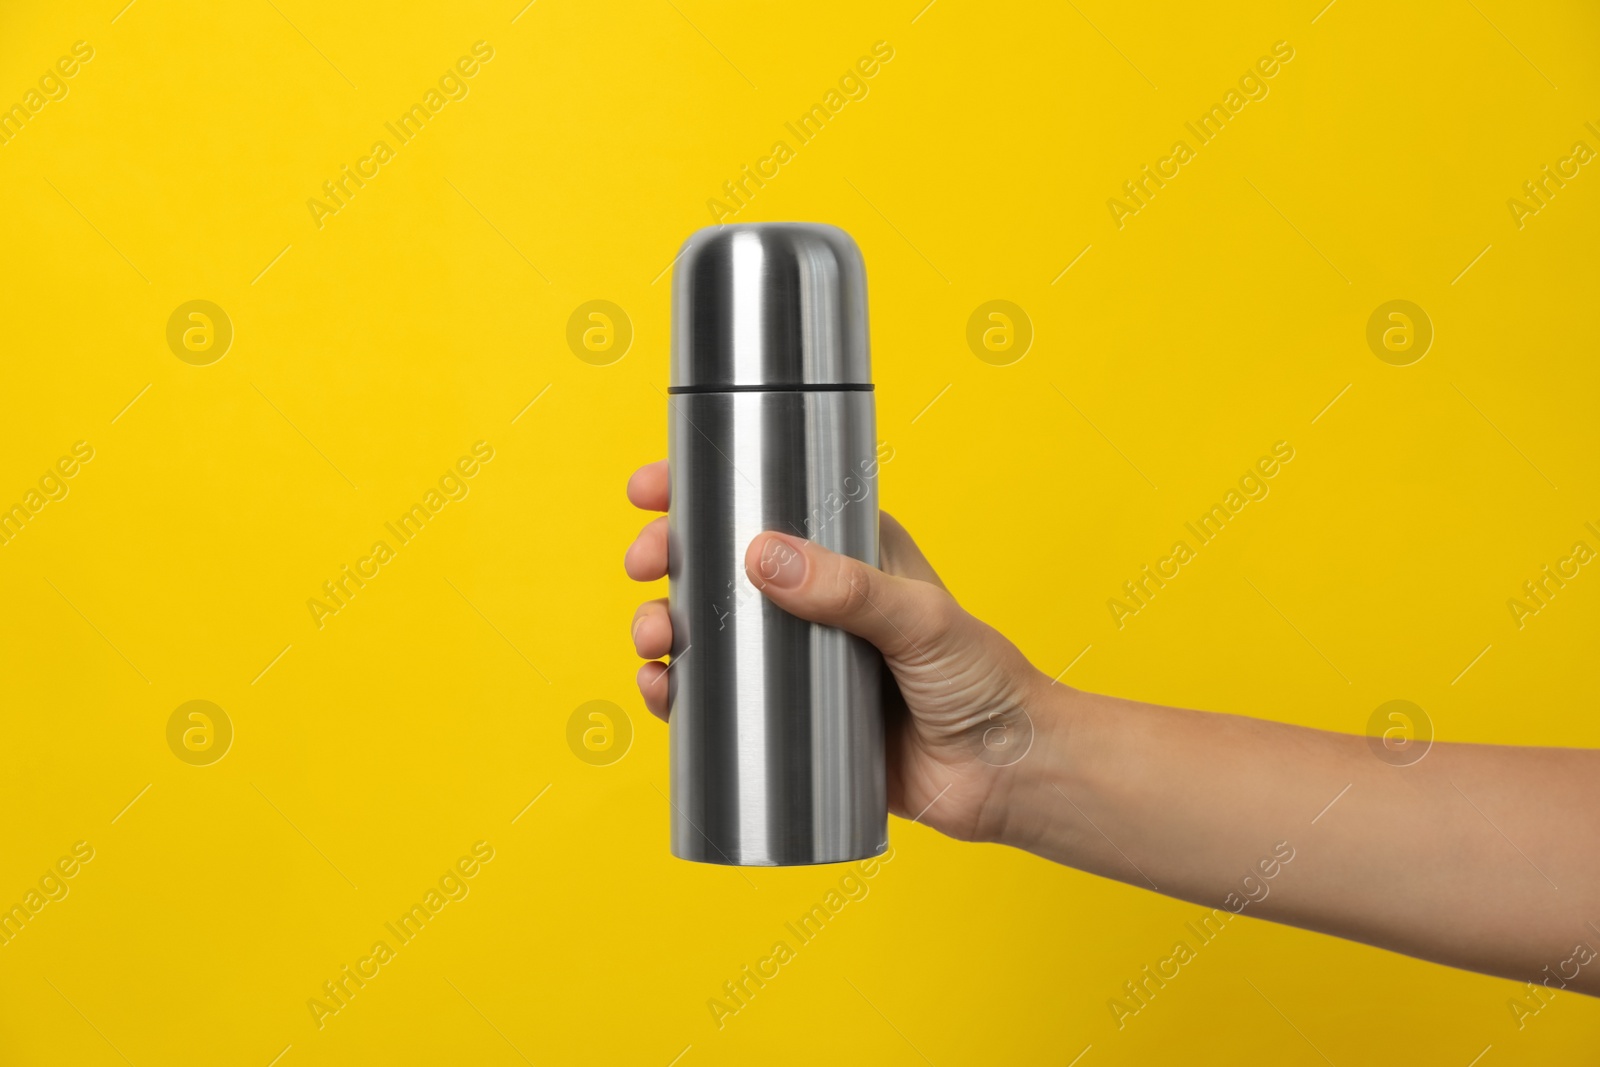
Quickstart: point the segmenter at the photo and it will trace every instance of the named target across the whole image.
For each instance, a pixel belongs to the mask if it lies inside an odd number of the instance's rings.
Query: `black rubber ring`
[[[812,383],[808,384],[779,385],[773,384],[755,385],[681,386],[668,387],[668,395],[716,393],[781,392],[813,392],[874,391],[874,385],[870,383]]]

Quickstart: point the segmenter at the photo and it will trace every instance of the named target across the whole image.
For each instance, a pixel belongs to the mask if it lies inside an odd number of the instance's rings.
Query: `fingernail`
[[[769,536],[761,554],[759,570],[761,579],[767,584],[784,589],[796,588],[804,581],[807,568],[806,556],[797,545],[777,536]]]

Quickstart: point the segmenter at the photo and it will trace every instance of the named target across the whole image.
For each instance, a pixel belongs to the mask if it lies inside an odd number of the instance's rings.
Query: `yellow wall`
[[[1,148],[0,504],[22,503],[62,456],[72,471],[1,551],[0,903],[23,902],[60,859],[73,872],[0,952],[0,1060],[19,1063],[643,1063],[1081,1063],[1578,1063],[1594,1044],[1600,1011],[1569,993],[1519,1023],[1508,1004],[1523,988],[1248,919],[1233,923],[1120,1031],[1107,1004],[1202,911],[996,847],[964,846],[896,821],[893,859],[738,1013],[717,1026],[707,1003],[841,881],[843,869],[724,871],[669,858],[665,733],[635,694],[622,550],[642,520],[623,499],[625,475],[663,452],[670,261],[727,182],[786,142],[790,156],[734,219],[832,221],[857,237],[869,266],[886,507],[908,524],[964,604],[1014,637],[1041,668],[1083,688],[1358,732],[1387,700],[1413,701],[1443,739],[1600,745],[1594,698],[1600,576],[1587,567],[1536,615],[1517,620],[1506,603],[1580,539],[1600,549],[1593,322],[1600,166],[1590,161],[1535,215],[1507,205],[1580,143],[1600,152],[1599,16],[1585,4],[1225,5],[806,3],[791,11],[707,0],[382,4],[102,2],[6,6],[0,17],[0,103],[20,102],[79,40],[93,51]],[[1155,599],[1119,627],[1106,603],[1280,440],[1295,458]],[[1368,319],[1396,298],[1421,308],[1435,335],[1421,361],[1396,367],[1368,347]],[[621,760],[579,759],[568,720],[596,699],[620,705],[634,734]],[[969,318],[992,299],[1020,307],[1034,334],[1026,355],[969,348]],[[624,355],[569,348],[569,318],[593,299],[620,306],[633,335]],[[386,130],[478,43],[492,52],[409,144]],[[786,130],[879,43],[887,59],[809,144]],[[1275,47],[1293,52],[1209,144],[1187,129]],[[382,939],[394,956],[322,1027],[307,1002]],[[345,607],[316,619],[306,602],[384,539],[394,553]],[[385,930],[463,859],[473,875],[409,945]],[[1107,204],[1182,139],[1193,155],[1136,214]],[[306,204],[382,139],[391,153],[337,212]],[[384,528],[441,481],[457,494],[408,545]],[[181,339],[193,299],[223,310],[232,344]],[[210,701],[211,747],[186,709]]]

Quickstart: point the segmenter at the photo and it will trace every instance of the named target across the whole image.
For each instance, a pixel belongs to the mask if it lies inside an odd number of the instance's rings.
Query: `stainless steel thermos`
[[[881,854],[888,846],[881,655],[869,644],[842,631],[798,619],[766,600],[745,575],[744,557],[752,538],[767,529],[800,536],[873,565],[878,564],[878,468],[863,259],[851,237],[834,226],[786,223],[719,226],[691,235],[677,261],[673,286],[669,421],[669,578],[673,647],[668,679],[672,852],[683,859],[732,865],[793,865],[854,860]]]

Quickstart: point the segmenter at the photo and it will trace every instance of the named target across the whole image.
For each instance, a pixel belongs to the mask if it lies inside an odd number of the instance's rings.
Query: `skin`
[[[746,577],[776,605],[799,617],[850,631],[879,647],[904,699],[888,724],[890,810],[958,839],[1009,844],[1050,860],[1199,904],[1331,934],[1454,967],[1600,996],[1600,750],[1441,743],[1405,768],[1376,758],[1369,739],[1241,716],[1164,707],[1084,692],[1054,683],[999,632],[961,608],[903,527],[886,513],[881,518],[881,570],[786,534],[762,533],[746,549]],[[673,635],[665,598],[642,603],[632,623],[641,695],[652,714],[667,718],[666,665]],[[666,519],[649,522],[627,551],[624,567],[635,581],[653,582],[667,575]],[[666,511],[669,495],[666,462],[641,467],[628,482],[628,499],[645,511]],[[1033,737],[1020,759],[995,743]]]

